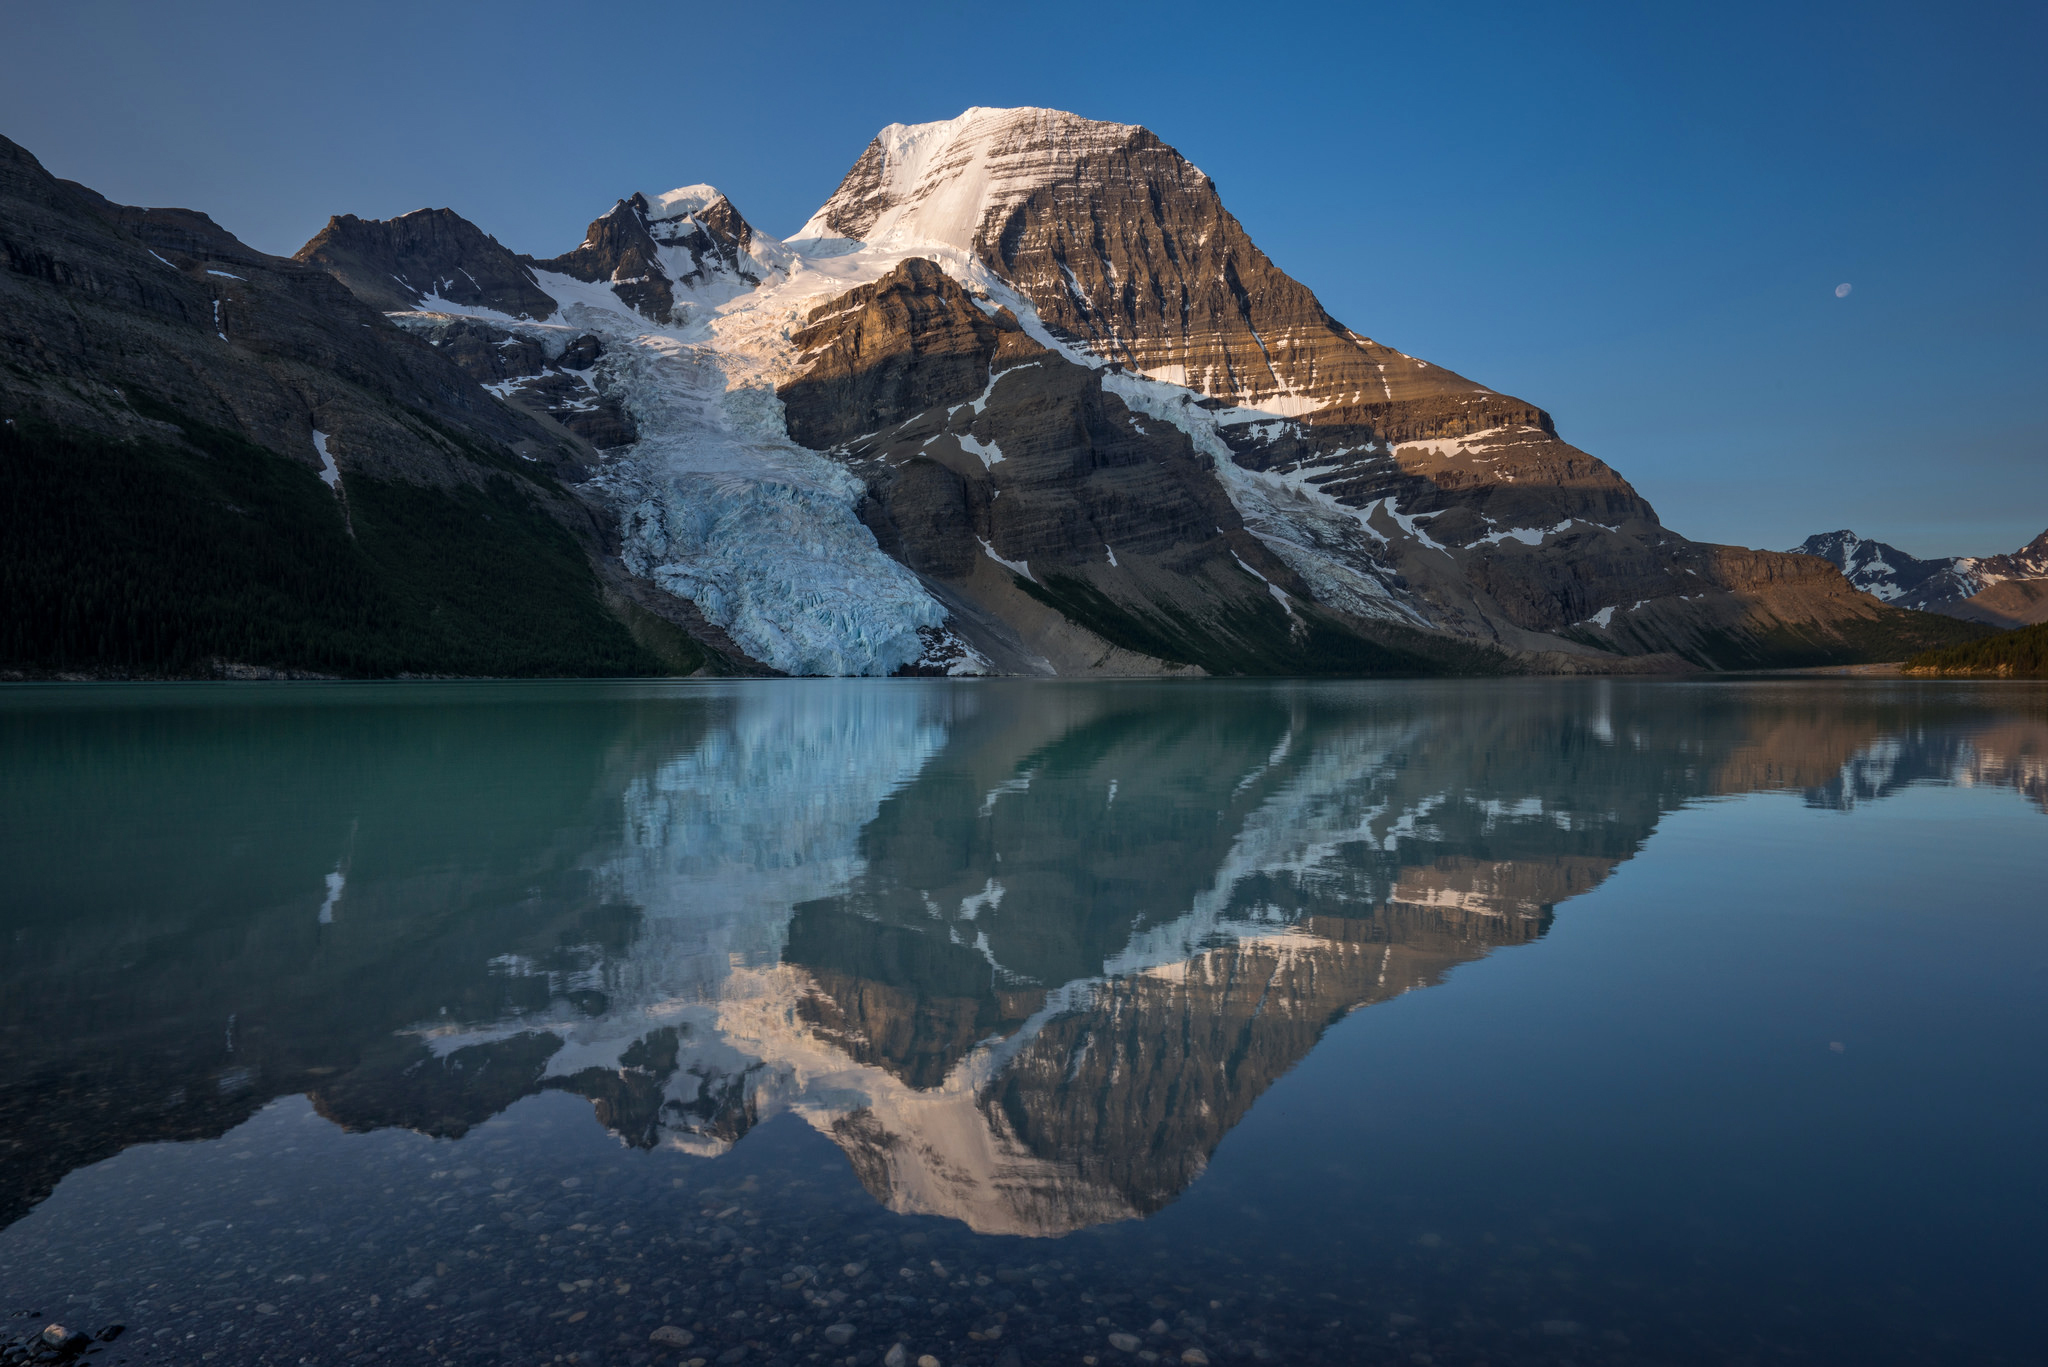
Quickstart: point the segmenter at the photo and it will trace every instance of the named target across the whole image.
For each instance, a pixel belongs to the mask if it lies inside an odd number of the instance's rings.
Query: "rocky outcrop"
[[[554,314],[558,303],[536,284],[531,265],[450,209],[422,209],[386,221],[367,221],[348,214],[331,217],[326,227],[295,254],[293,260],[321,268],[342,281],[357,298],[384,312],[431,307],[435,301],[490,310],[514,317],[542,319]]]
[[[587,332],[567,339],[510,331],[471,318],[434,316],[407,320],[408,329],[425,338],[474,380],[515,407],[553,423],[600,451],[628,446],[639,437],[636,424],[616,395],[599,389],[592,370],[604,353],[603,341]],[[562,347],[558,354],[549,355],[549,342]]]
[[[636,195],[633,200],[619,200],[609,211],[592,222],[581,245],[566,254],[536,263],[540,268],[565,275],[582,282],[607,284],[623,302],[649,318],[664,322],[671,317],[674,304],[673,283],[661,266],[658,246],[647,230],[644,199]]]
[[[786,259],[779,243],[759,235],[724,195],[707,184],[682,188],[654,198],[650,205],[647,195],[636,195],[633,202],[648,219],[649,235],[657,244],[688,255],[688,268],[675,274],[676,284],[690,289],[713,285],[722,275],[746,286],[758,285]]]
[[[785,263],[787,255],[780,243],[759,236],[728,199],[709,185],[696,185],[653,196],[636,192],[589,225],[584,242],[567,254],[544,261],[525,258],[534,268],[561,273],[581,282],[606,284],[624,303],[654,322],[677,321],[678,292],[698,294],[706,304],[755,285]]]
[[[812,311],[790,341],[803,353],[804,369],[777,387],[791,437],[818,450],[843,446],[933,408],[972,400],[988,388],[993,370],[1046,359],[1051,353],[1026,337],[1008,310],[984,311],[934,262],[913,256],[879,280],[853,290]]]

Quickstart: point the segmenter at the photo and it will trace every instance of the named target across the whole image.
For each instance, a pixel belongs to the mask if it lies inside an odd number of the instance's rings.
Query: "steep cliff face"
[[[798,237],[832,235],[875,243],[938,243],[974,253],[1026,296],[1049,328],[1109,361],[1232,404],[1284,415],[1326,410],[1399,412],[1382,425],[1395,440],[1546,420],[1536,409],[1355,334],[1328,316],[1310,291],[1274,266],[1226,209],[1212,181],[1144,127],[1089,120],[1053,109],[974,109],[949,122],[884,129]]]
[[[589,468],[576,441],[499,402],[439,350],[395,327],[323,268],[260,254],[196,211],[126,207],[49,176],[25,150],[0,139],[0,411],[7,418],[0,474],[19,519],[0,547],[11,596],[0,638],[0,670],[192,675],[242,669],[338,673],[636,673],[663,669],[604,608],[594,566],[602,564],[603,528],[568,490]],[[671,631],[676,660],[703,658]]]
[[[970,294],[930,260],[909,256],[884,277],[813,309],[791,340],[802,368],[777,388],[794,439],[835,453],[867,486],[862,516],[884,551],[938,583],[965,615],[1009,628],[1026,650],[1053,651],[1046,637],[1076,625],[1129,657],[1219,672],[1431,671],[1442,664],[1420,632],[1365,634],[1317,604],[1299,577],[1252,534],[1187,435],[1170,424],[1143,421],[1087,367],[1027,336],[1010,310]]]
[[[1809,587],[1814,570],[1729,558],[1664,530],[1650,506],[1611,467],[1562,441],[1541,409],[1362,336],[1331,318],[1308,289],[1276,268],[1228,212],[1211,180],[1146,129],[1040,109],[972,110],[949,122],[885,128],[796,240],[839,237],[876,247],[960,252],[1017,292],[1049,336],[1121,371],[1107,382],[1131,404],[1184,429],[1218,464],[1246,524],[1323,603],[1369,619],[1406,620],[1526,652],[1661,654],[1709,666],[1800,661],[1897,647],[1942,631]],[[1625,630],[1612,629],[1617,611],[1633,616]]]

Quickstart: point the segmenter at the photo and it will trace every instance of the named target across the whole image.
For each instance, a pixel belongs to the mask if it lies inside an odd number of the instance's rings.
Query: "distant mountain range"
[[[1346,328],[1252,243],[1207,176],[1146,129],[1042,109],[975,109],[946,122],[883,129],[800,233],[778,242],[709,185],[622,197],[560,256],[519,255],[446,208],[377,221],[338,215],[290,261],[253,251],[198,212],[116,206],[1,141],[0,478],[27,534],[8,538],[0,666],[19,672],[447,674],[679,672],[1050,674],[1644,672],[1888,660],[1969,637],[1977,628],[1882,602],[1817,557],[1697,543],[1671,531],[1617,471],[1560,439],[1547,412]]]
[[[1823,558],[1837,566],[1854,586],[1894,606],[1934,612],[2007,629],[2048,621],[2048,530],[2014,553],[1982,557],[1953,557],[1919,560],[1886,543],[1865,539],[1845,530],[1811,536],[1793,551]]]

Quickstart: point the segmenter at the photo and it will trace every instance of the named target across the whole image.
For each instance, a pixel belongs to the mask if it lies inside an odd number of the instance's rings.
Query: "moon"
[[[1835,297],[1840,298],[1846,297],[1851,293],[1852,285],[1847,281],[1836,286],[1834,290]]]

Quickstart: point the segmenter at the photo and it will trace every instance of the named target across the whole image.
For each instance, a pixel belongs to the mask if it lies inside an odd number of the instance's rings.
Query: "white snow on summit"
[[[870,245],[920,242],[937,243],[967,250],[989,215],[1007,208],[1066,173],[1078,155],[1093,147],[1119,144],[1139,130],[1136,126],[1089,120],[1063,111],[1035,107],[1000,109],[975,107],[950,120],[916,125],[891,124],[879,133],[870,152],[880,151],[879,187],[835,194],[790,241],[838,236],[828,220],[856,207],[880,213],[860,237]]]
[[[648,217],[650,221],[669,220],[700,212],[725,196],[715,186],[700,183],[676,188],[662,193],[642,192],[640,197],[646,201],[649,207]]]

